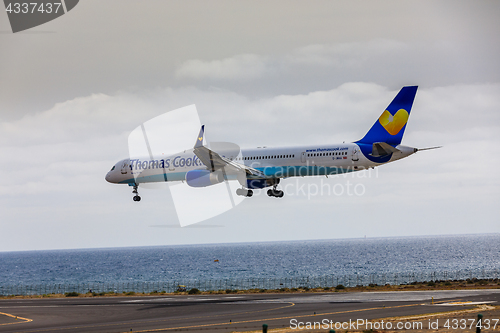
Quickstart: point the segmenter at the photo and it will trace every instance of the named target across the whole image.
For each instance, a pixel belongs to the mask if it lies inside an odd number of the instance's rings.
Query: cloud
[[[377,58],[382,57],[390,57],[407,51],[411,49],[408,44],[394,40],[380,39],[376,39],[365,42],[355,42],[332,44],[314,44],[299,48],[284,57],[284,59],[290,65],[305,65],[314,66],[337,67],[354,66],[358,67],[363,65],[370,60],[372,61]]]
[[[395,89],[399,86],[419,84],[427,88],[469,84],[498,82],[498,71],[491,71],[491,61],[479,61],[474,52],[456,40],[408,41],[404,39],[374,38],[374,39],[352,42],[324,43],[312,44],[278,53],[258,54],[236,54],[226,58],[213,60],[199,59],[190,60],[180,65],[175,71],[175,76],[183,82],[195,82],[200,86],[217,85],[217,87],[237,92],[244,95],[257,97],[284,94],[298,94],[316,91],[340,85],[346,82],[372,82]]]
[[[206,61],[195,59],[186,61],[176,70],[175,75],[178,78],[207,79],[226,80],[247,80],[261,77],[265,72],[269,70],[266,57],[253,54],[242,54],[220,60]]]
[[[365,42],[330,44],[314,44],[296,49],[287,54],[271,56],[266,56],[254,54],[240,54],[219,60],[206,61],[199,59],[194,59],[183,62],[176,70],[174,75],[178,78],[185,78],[197,80],[241,80],[245,81],[259,79],[277,74],[283,75],[298,68],[307,70],[311,66],[315,68],[320,67],[343,69],[347,67],[362,67],[376,59],[383,57],[393,57],[409,50],[409,46],[401,42],[391,40],[377,39]]]

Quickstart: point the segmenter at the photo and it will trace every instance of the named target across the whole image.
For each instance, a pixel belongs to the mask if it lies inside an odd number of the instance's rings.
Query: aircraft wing
[[[194,147],[194,153],[207,168],[212,172],[223,168],[227,171],[236,173],[239,172],[244,172],[248,175],[258,177],[266,178],[264,174],[260,171],[256,169],[252,168],[240,163],[235,162],[222,156],[210,149],[204,146],[203,145],[204,129],[204,125],[202,126]]]

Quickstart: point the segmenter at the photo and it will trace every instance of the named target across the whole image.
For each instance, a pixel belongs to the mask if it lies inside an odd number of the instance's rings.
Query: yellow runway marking
[[[18,322],[6,323],[0,324],[0,326],[5,325],[9,325],[23,323],[34,321],[32,319],[26,318],[21,317],[6,313],[0,312],[0,315],[4,315],[15,319],[18,320],[22,320]]]
[[[307,317],[328,315],[349,313],[367,311],[373,310],[386,309],[406,307],[416,306],[421,304],[411,304],[409,305],[404,305],[389,307],[383,307],[362,309],[356,310],[342,311],[327,313],[323,313],[302,315],[298,315],[282,317],[270,318],[252,319],[254,320],[238,321],[233,322],[230,324],[236,324],[257,322],[262,321],[270,321],[286,319],[290,319]],[[185,326],[181,327],[161,328],[157,329],[137,330],[133,332],[152,332],[172,330],[186,329],[193,328],[197,328],[213,326],[229,325],[228,321],[223,323],[218,323],[201,325]],[[291,306],[295,305],[293,302]]]
[[[451,302],[458,302],[462,300],[460,299],[457,299],[453,300],[447,300],[439,301],[435,301],[434,304],[439,304]]]

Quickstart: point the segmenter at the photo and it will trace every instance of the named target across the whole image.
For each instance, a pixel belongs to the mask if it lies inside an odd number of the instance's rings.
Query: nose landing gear
[[[141,198],[138,194],[138,184],[134,184],[133,187],[133,191],[132,193],[136,195],[133,197],[133,201],[136,201],[137,202],[141,200]]]

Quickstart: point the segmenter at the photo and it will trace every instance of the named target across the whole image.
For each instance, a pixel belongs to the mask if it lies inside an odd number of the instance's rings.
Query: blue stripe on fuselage
[[[288,166],[274,167],[271,166],[267,167],[260,167],[254,168],[266,174],[266,178],[284,178],[298,176],[314,176],[333,175],[346,173],[356,171],[353,167],[338,167],[316,166]],[[132,178],[121,181],[122,184],[140,183],[159,182],[164,182],[165,177],[163,173],[155,175],[139,177],[136,179]],[[174,173],[166,173],[166,178],[170,181],[184,181],[185,179],[186,172],[176,172]],[[252,179],[258,179],[258,176]]]

